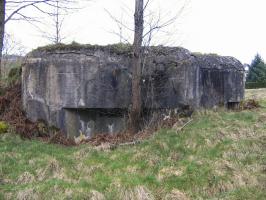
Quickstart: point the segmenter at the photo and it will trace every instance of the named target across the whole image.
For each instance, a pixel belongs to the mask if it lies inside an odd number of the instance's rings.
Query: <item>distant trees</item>
[[[250,66],[247,77],[247,82],[266,82],[266,65],[263,60],[259,54],[257,54],[254,58]]]

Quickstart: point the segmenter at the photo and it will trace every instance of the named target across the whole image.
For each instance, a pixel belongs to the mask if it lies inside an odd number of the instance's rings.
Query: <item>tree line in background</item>
[[[258,53],[254,58],[249,67],[248,72],[246,79],[246,87],[247,89],[260,88],[266,88],[266,64],[262,58]]]

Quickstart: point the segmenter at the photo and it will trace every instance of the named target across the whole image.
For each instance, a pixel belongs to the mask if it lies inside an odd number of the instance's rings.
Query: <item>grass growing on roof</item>
[[[94,51],[99,50],[106,51],[120,55],[121,54],[127,55],[131,53],[132,51],[132,45],[123,43],[112,44],[103,46],[99,45],[85,44],[80,44],[76,42],[73,42],[69,44],[58,43],[60,44],[53,44],[41,47],[39,47],[31,52],[31,54],[33,54],[37,52],[46,52],[65,51],[77,51],[90,50]]]

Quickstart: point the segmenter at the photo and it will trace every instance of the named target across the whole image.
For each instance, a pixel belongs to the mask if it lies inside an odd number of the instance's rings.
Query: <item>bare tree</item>
[[[144,10],[144,5],[143,0],[135,0],[135,5],[134,24],[135,28],[134,29],[134,37],[133,48],[132,69],[132,108],[130,112],[130,127],[131,129],[135,134],[138,130],[140,125],[141,105],[141,87],[140,83],[141,75],[141,56],[143,36],[144,24],[143,14]]]
[[[174,14],[167,12],[164,16],[160,13],[166,13],[161,11],[156,12],[149,7],[153,1],[151,0],[135,0],[134,23],[134,28],[129,27],[131,23],[126,23],[120,19],[116,18],[110,11],[106,10],[109,16],[116,24],[118,28],[118,32],[114,31],[110,32],[118,36],[119,36],[120,40],[130,44],[130,37],[123,35],[127,32],[134,33],[133,53],[132,64],[132,97],[131,101],[132,105],[130,109],[129,118],[129,127],[131,131],[136,133],[139,130],[141,122],[142,103],[141,94],[141,83],[142,71],[144,71],[145,66],[145,62],[147,55],[145,52],[149,51],[149,48],[152,43],[152,41],[157,33],[163,32],[168,35],[173,35],[169,32],[168,34],[167,28],[171,27],[173,30],[173,26],[182,13],[189,2],[189,0],[184,0],[180,2],[180,6]],[[131,9],[127,8],[125,10],[127,15],[131,17]]]
[[[51,8],[49,16],[47,19],[47,22],[43,22],[41,23],[45,26],[44,27],[40,26],[37,27],[38,31],[41,32],[41,37],[45,38],[46,39],[50,42],[56,44],[61,43],[64,38],[62,35],[62,28],[64,20],[64,16],[67,12],[68,9],[64,9],[61,7],[65,7],[65,3],[67,3],[62,1],[60,3],[59,0],[55,0],[55,4],[54,7]]]
[[[135,133],[139,130],[141,122],[142,103],[141,94],[141,83],[142,69],[145,65],[144,52],[150,44],[152,39],[155,32],[163,29],[173,24],[183,11],[185,3],[181,8],[177,14],[172,17],[166,19],[162,19],[160,14],[156,16],[151,14],[144,16],[145,11],[151,1],[149,0],[144,1],[142,0],[135,0],[134,26],[134,41],[133,46],[132,69],[132,107],[130,111],[130,130]],[[143,19],[148,16],[152,17],[147,21]],[[119,23],[118,21],[115,22]],[[122,25],[119,26],[122,27]]]
[[[60,0],[61,5],[59,5],[59,0],[0,0],[0,58],[1,60],[3,48],[3,44],[5,32],[5,26],[9,21],[14,20],[22,20],[26,21],[30,23],[36,22],[40,22],[40,20],[35,16],[29,16],[23,12],[25,10],[30,7],[34,10],[40,13],[50,16],[55,16],[55,12],[50,11],[55,8],[59,9],[70,9],[72,8],[67,5],[77,2],[77,0]],[[58,22],[57,26],[58,38],[59,41],[59,36],[60,26],[62,26]],[[1,67],[0,69],[0,77],[1,75]]]
[[[63,39],[61,35],[61,30],[63,22],[63,18],[61,21],[60,16],[61,18],[60,12],[59,1],[57,0],[56,4],[55,13],[54,22],[55,30],[55,34],[54,36],[56,37],[52,38],[52,41],[56,44],[60,43],[62,40]]]
[[[46,39],[55,44],[61,43],[67,36],[63,33],[63,27],[65,19],[66,16],[71,14],[81,9],[81,8],[77,6],[78,2],[78,0],[71,0],[63,1],[55,0],[55,4],[53,8],[51,10],[51,16],[48,20],[47,26],[45,26],[45,31],[41,30],[41,28],[37,28],[42,32],[42,37],[46,38]],[[80,0],[80,2],[84,1],[85,2],[87,0]],[[48,32],[47,30],[51,29],[52,30]]]

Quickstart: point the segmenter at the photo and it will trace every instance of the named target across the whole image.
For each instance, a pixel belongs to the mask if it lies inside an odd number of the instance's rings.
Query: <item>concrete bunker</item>
[[[43,120],[52,126],[60,128],[70,136],[77,136],[81,132],[90,137],[98,133],[107,133],[114,134],[126,128],[127,118],[131,105],[131,47],[126,45],[95,46],[91,45],[57,45],[36,49],[28,55],[22,69],[23,105],[28,118],[33,121]],[[165,110],[178,109],[188,106],[195,109],[202,107],[207,108],[222,105],[230,108],[236,106],[244,97],[244,67],[236,58],[211,55],[194,54],[183,48],[177,47],[159,47],[151,47],[146,53],[142,73],[142,102],[144,110]]]

